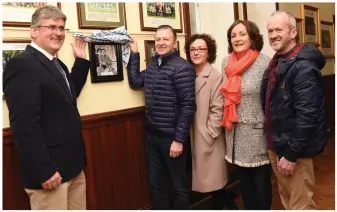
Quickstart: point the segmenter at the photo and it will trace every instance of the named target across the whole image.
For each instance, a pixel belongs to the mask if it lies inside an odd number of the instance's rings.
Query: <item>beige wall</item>
[[[320,20],[324,21],[333,22],[333,16],[335,13],[335,3],[304,3],[304,4],[318,8],[320,13]],[[301,18],[301,14],[300,5],[303,3],[280,3],[279,6],[280,10],[288,11],[288,12],[292,13],[295,17],[300,18]],[[335,72],[335,67],[334,60],[330,58],[327,58],[325,67],[322,71],[323,76],[324,75],[328,75],[336,73]]]
[[[99,113],[135,107],[144,105],[144,96],[142,90],[136,91],[129,88],[126,70],[124,67],[124,80],[119,82],[112,82],[91,84],[90,77],[90,73],[81,94],[78,99],[78,106],[80,114],[83,115]],[[78,29],[76,2],[70,3],[61,3],[61,8],[67,17],[66,27],[70,29],[66,34],[66,39],[63,46],[57,56],[71,69],[74,59],[71,48],[72,34],[75,33],[80,33],[91,34],[93,30],[88,30]],[[140,27],[139,8],[139,3],[125,3],[126,11],[127,29],[130,35],[138,41],[139,50],[141,59],[141,69],[145,69],[145,59],[144,40],[153,40],[155,32],[141,31]],[[29,39],[30,37],[28,28],[21,28],[5,27],[3,30],[3,39]],[[9,125],[7,105],[3,99],[3,127],[8,127]],[[183,49],[185,42],[185,38],[183,33],[179,33],[178,38],[180,45],[180,51],[182,56],[185,57]]]

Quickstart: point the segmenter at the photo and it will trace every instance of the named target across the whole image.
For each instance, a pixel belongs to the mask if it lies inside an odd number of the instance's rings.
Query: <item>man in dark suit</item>
[[[86,81],[89,68],[89,62],[86,58],[85,48],[86,42],[81,39],[75,39],[72,45],[75,61],[71,74],[64,63],[55,57],[57,53],[63,44],[65,37],[65,28],[66,16],[55,6],[46,6],[36,10],[33,15],[30,31],[32,42],[24,51],[9,61],[6,66],[3,75],[3,89],[9,110],[10,126],[14,134],[14,141],[20,156],[21,172],[23,185],[30,199],[31,209],[86,209],[86,185],[83,170],[85,166],[85,148],[81,130],[81,119],[77,107],[76,99],[79,95]]]

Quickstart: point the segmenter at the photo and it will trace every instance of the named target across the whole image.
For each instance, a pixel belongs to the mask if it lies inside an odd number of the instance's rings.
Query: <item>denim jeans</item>
[[[240,188],[244,204],[245,210],[271,210],[272,197],[271,176],[271,165],[267,164],[259,167],[238,167],[239,176],[240,180]]]
[[[189,209],[188,195],[189,191],[188,186],[186,170],[186,149],[184,144],[183,153],[179,157],[171,158],[169,154],[171,145],[173,141],[172,137],[160,136],[149,133],[146,133],[145,146],[145,151],[147,159],[147,163],[149,182],[151,187],[152,203],[153,209],[161,210],[178,209],[180,210]],[[172,184],[174,197],[173,204],[172,208],[170,202],[170,187]]]

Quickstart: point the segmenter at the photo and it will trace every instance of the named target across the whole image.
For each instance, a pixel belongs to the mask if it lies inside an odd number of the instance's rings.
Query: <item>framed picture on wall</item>
[[[329,57],[334,57],[334,27],[332,22],[321,21],[321,50],[324,56]]]
[[[145,40],[144,42],[145,50],[145,54],[146,60],[145,58],[146,65],[150,64],[155,53],[155,41],[153,40]],[[178,42],[177,40],[177,47],[175,48],[179,53],[180,54],[179,40]]]
[[[296,25],[297,31],[296,42],[299,43],[304,43],[303,25],[303,19],[299,18],[295,18],[296,20]]]
[[[94,83],[102,82],[121,81],[125,78],[123,78],[122,55],[121,44],[109,43],[89,43],[89,56],[91,63],[90,67],[91,77],[91,82]]]
[[[177,2],[153,2],[149,3],[139,3],[140,14],[141,30],[144,31],[156,31],[157,27],[161,25],[168,25],[172,26],[175,30],[177,32],[182,32],[182,22],[181,3]]]
[[[301,4],[301,13],[304,24],[304,42],[313,43],[317,45],[320,45],[320,30],[319,13],[319,9],[314,7],[303,4]]]
[[[77,3],[77,7],[78,23],[80,29],[112,29],[124,26],[126,29],[125,3],[107,2],[92,2],[90,3]]]
[[[2,8],[3,15],[2,13],[3,21],[3,26],[18,27],[30,27],[31,25],[31,19],[33,14],[37,8],[47,5],[52,5],[57,6],[61,9],[61,3],[43,2],[5,2],[1,4],[3,9]]]
[[[5,68],[7,63],[15,56],[24,51],[27,45],[31,43],[31,41],[27,39],[28,40],[4,40],[2,44],[2,61],[3,71]],[[4,98],[4,94],[2,97]]]

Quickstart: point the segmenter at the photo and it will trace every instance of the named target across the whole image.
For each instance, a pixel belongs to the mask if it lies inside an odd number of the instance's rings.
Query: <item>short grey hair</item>
[[[296,20],[294,16],[290,13],[285,11],[278,10],[278,11],[273,12],[271,16],[272,17],[276,15],[284,14],[287,15],[288,19],[288,24],[290,28],[291,29],[296,28]]]
[[[64,13],[57,7],[51,5],[47,5],[37,9],[32,16],[31,26],[34,27],[35,27],[39,26],[42,20],[45,19],[54,19],[52,20],[62,19],[65,23],[67,18]]]

